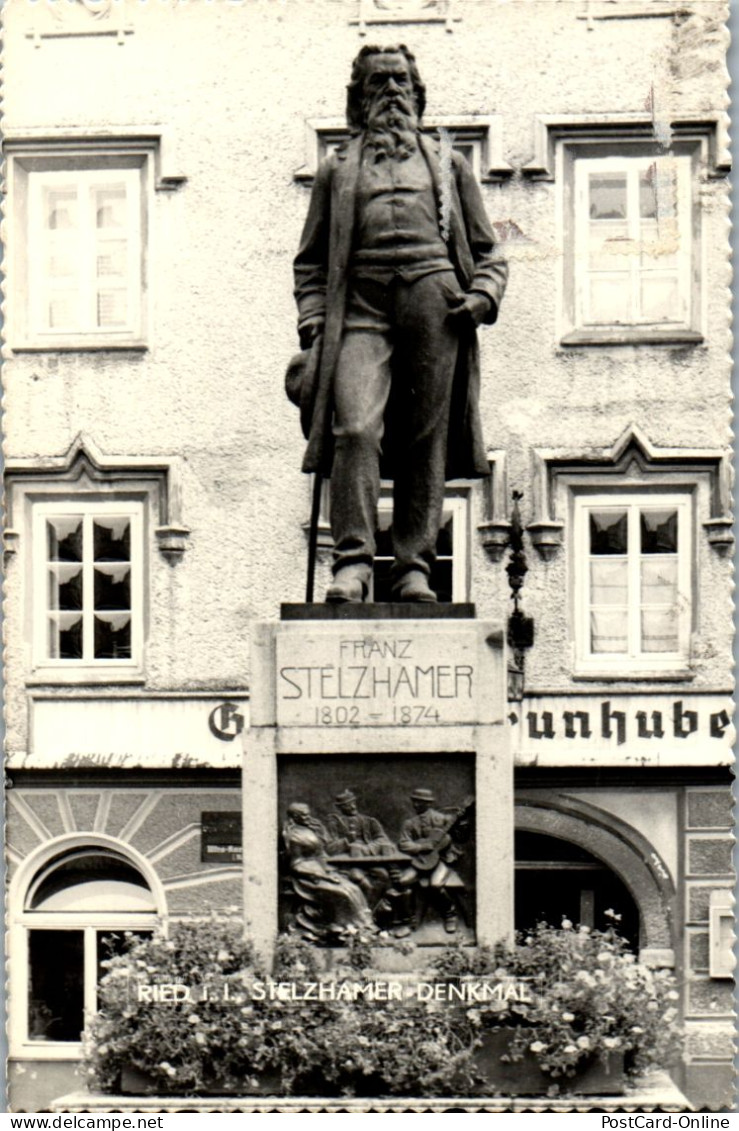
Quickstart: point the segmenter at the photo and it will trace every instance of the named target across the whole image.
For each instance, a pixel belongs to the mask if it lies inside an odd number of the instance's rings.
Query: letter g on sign
[[[233,741],[244,729],[244,716],[240,713],[238,704],[227,701],[215,707],[208,717],[208,723],[211,733],[221,741]]]

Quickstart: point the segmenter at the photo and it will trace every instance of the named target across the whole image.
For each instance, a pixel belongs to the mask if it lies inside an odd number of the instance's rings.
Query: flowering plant
[[[484,952],[454,951],[436,963],[438,970],[461,975],[493,974],[526,983],[528,1000],[482,1002],[467,1010],[466,1017],[478,1035],[485,1029],[502,1026],[515,1027],[505,1059],[515,1061],[533,1053],[542,1072],[564,1083],[596,1058],[607,1065],[614,1055],[623,1056],[626,1074],[635,1075],[673,1062],[680,1050],[677,1003],[679,998],[674,978],[668,970],[655,970],[639,962],[612,925],[601,932],[563,920],[560,929],[541,923],[534,930],[517,934],[515,947]],[[619,918],[610,912],[613,924]]]
[[[279,1094],[299,1091],[323,1094],[391,1094],[444,1095],[472,1088],[472,1060],[469,1037],[453,1011],[410,1000],[369,1001],[361,994],[354,999],[320,998],[318,991],[309,999],[265,995],[254,990],[270,980],[241,936],[241,925],[214,920],[172,925],[168,937],[160,933],[144,940],[130,935],[128,951],[109,960],[99,993],[100,1010],[85,1036],[88,1081],[104,1091],[117,1091],[123,1070],[135,1069],[163,1091],[182,1093],[265,1088],[266,1081]],[[374,976],[366,970],[373,948],[359,934],[351,938],[330,974],[321,969],[315,950],[297,938],[279,939],[271,979],[273,983],[331,985],[341,981],[368,983]],[[168,1001],[152,1001],[152,987],[167,987]]]

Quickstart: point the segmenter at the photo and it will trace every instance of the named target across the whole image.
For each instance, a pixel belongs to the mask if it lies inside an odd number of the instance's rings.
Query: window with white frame
[[[448,496],[445,500],[441,526],[437,540],[436,559],[432,567],[429,582],[441,603],[468,601],[468,499],[466,495]],[[383,494],[378,503],[378,529],[375,534],[377,545],[369,601],[392,602],[392,584],[391,568],[394,558],[392,542],[392,497]]]
[[[140,271],[141,249],[140,218],[140,180],[136,169],[41,172],[30,179],[29,218],[29,284],[32,332],[39,335],[92,334],[106,333],[138,336],[140,324]]]
[[[35,667],[71,669],[102,668],[136,670],[142,663],[143,610],[143,503],[139,501],[100,500],[91,501],[70,498],[36,504],[33,508],[34,612]]]
[[[617,672],[622,673],[684,669],[688,664],[691,618],[691,503],[689,494],[618,494],[578,495],[574,505],[575,557],[575,628],[578,668],[582,672]]]
[[[147,205],[151,165],[146,152],[73,148],[57,153],[44,151],[17,152],[9,148],[10,219],[9,253],[12,276],[9,336],[10,347],[36,349],[141,347],[146,340],[146,279]]]
[[[157,912],[154,897],[143,876],[120,852],[91,846],[72,850],[40,870],[28,888],[20,923],[24,937],[18,958],[19,965],[26,968],[26,975],[15,982],[28,988],[24,1003],[21,1041],[51,1052],[67,1050],[80,1042],[83,1029],[97,1009],[97,986],[106,971],[106,961],[125,951],[134,939],[151,934],[157,926]]]
[[[565,200],[572,200],[572,214],[564,218],[564,342],[700,340],[700,313],[698,225],[693,196],[693,155],[686,150],[669,154],[641,153],[607,154],[601,145],[573,155],[566,170],[571,178]]]

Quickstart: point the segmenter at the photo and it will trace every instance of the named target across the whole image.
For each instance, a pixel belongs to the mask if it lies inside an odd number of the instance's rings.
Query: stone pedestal
[[[310,800],[312,813],[325,823],[337,792],[349,786],[359,795],[360,810],[379,819],[393,843],[414,814],[410,800],[411,789],[431,785],[439,804],[458,804],[464,791],[475,798],[475,834],[469,852],[465,884],[464,894],[474,922],[464,937],[483,945],[511,939],[513,927],[513,771],[506,724],[504,635],[500,624],[475,620],[473,606],[311,605],[283,607],[281,621],[253,625],[251,719],[244,741],[243,797],[244,815],[244,897],[247,934],[267,958],[280,927],[278,914],[280,830],[288,802]]]

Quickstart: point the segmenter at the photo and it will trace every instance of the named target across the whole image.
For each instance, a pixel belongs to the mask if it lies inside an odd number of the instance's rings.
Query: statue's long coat
[[[333,380],[342,336],[356,203],[356,189],[362,150],[362,135],[353,138],[321,164],[316,177],[298,254],[295,260],[295,295],[299,307],[299,327],[314,315],[325,315],[322,354],[315,387],[311,392],[312,414],[309,439],[302,470],[330,475],[333,452],[331,429]],[[494,237],[474,175],[465,160],[458,153],[451,153],[451,182],[444,195],[438,147],[424,135],[419,135],[421,149],[428,163],[440,211],[445,194],[449,208],[447,248],[462,290],[480,292],[493,300],[487,322],[494,322],[507,278],[507,265],[495,251]],[[453,390],[448,441],[446,478],[482,477],[489,473],[478,408],[480,376],[476,334],[472,331],[461,336]],[[389,412],[383,450],[383,476],[392,478],[394,449],[391,416]]]

